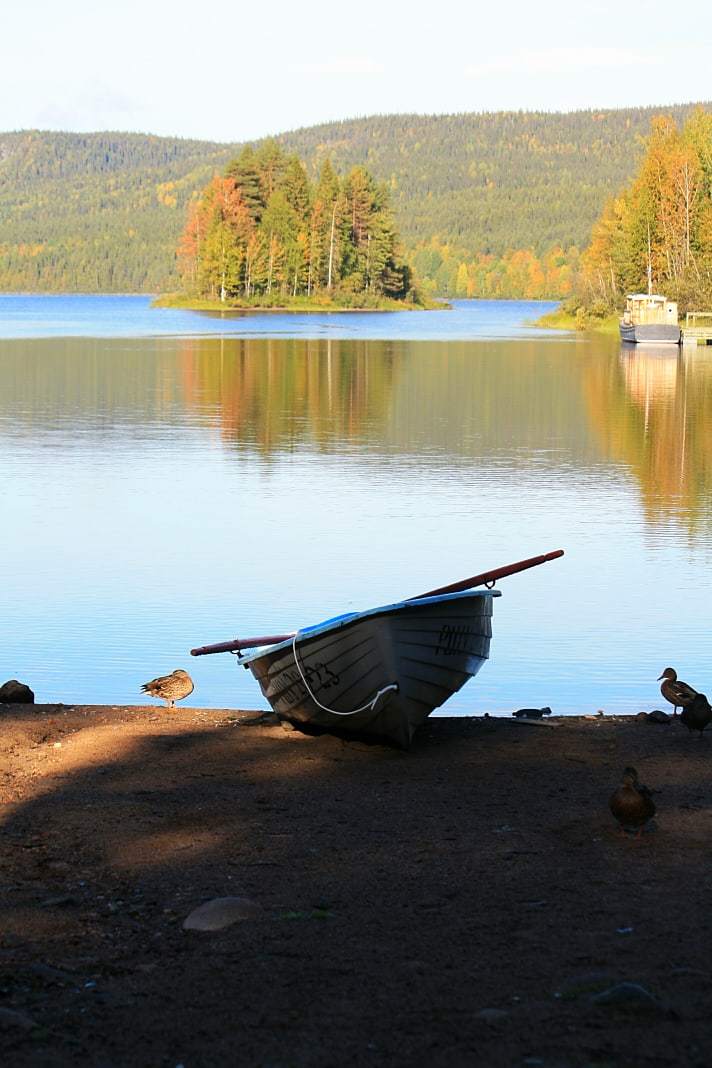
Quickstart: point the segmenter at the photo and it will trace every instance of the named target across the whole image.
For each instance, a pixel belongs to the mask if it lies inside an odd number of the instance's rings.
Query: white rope
[[[297,669],[308,694],[317,706],[321,709],[331,714],[338,716],[351,716],[369,710],[373,710],[381,697],[385,694],[393,691],[397,692],[399,688],[397,684],[390,684],[378,691],[371,701],[356,709],[351,711],[338,711],[322,704],[314,694],[309,685],[299,662],[296,645],[298,634],[295,634],[292,641],[293,655]]]

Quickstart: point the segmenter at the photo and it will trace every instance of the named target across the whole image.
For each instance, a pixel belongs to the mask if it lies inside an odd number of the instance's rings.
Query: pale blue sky
[[[512,109],[565,110],[712,99],[712,5],[709,0],[651,1],[636,6],[605,0],[479,3],[475,2],[389,4],[381,0],[364,0],[344,7],[331,0],[258,3],[235,0],[123,0],[109,6],[98,0],[2,0],[0,47],[0,131],[33,127],[76,130],[119,129],[231,141],[253,138],[327,120],[387,112],[433,113]]]

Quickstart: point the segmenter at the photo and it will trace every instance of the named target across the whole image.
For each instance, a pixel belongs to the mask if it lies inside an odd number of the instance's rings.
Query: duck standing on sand
[[[663,680],[660,690],[663,697],[674,706],[674,715],[676,715],[678,707],[683,708],[690,704],[697,695],[697,691],[686,683],[678,680],[676,671],[668,666],[657,680]]]
[[[656,809],[648,788],[638,782],[638,775],[635,768],[629,766],[624,769],[621,784],[611,797],[609,803],[610,810],[620,825],[622,832],[635,832],[639,837],[644,826],[655,814]]]
[[[194,686],[191,678],[185,670],[177,669],[169,675],[158,677],[142,685],[141,690],[151,696],[166,699],[168,709],[172,708],[177,700],[183,699],[193,692]]]
[[[689,703],[683,707],[680,716],[681,722],[691,731],[696,730],[700,732],[700,738],[702,737],[702,733],[712,720],[712,709],[705,694],[697,693],[694,699]]]

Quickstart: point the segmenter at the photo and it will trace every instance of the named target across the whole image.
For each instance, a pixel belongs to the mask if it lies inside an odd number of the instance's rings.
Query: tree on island
[[[378,184],[363,167],[355,167],[341,180],[328,159],[322,165],[315,186],[311,183],[301,159],[285,153],[276,141],[267,141],[256,152],[247,146],[220,176],[216,175],[190,206],[188,221],[177,250],[181,276],[186,295],[226,303],[252,302],[273,303],[301,296],[313,298],[325,297],[353,305],[381,300],[417,301],[410,268],[402,259],[386,186]]]
[[[627,188],[608,201],[592,232],[591,243],[582,255],[576,295],[570,305],[570,310],[579,309],[581,319],[587,314],[604,316],[620,309],[627,293],[648,291],[648,286],[678,301],[681,311],[712,306],[712,116],[699,107],[680,130],[672,118],[661,116],[653,119],[645,156],[637,176]]]

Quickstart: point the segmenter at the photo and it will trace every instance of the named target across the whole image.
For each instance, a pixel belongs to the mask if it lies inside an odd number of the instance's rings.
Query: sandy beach
[[[551,720],[532,725],[501,719],[431,719],[407,753],[359,742],[289,733],[254,713],[219,710],[39,705],[0,708],[1,921],[0,926],[0,1050],[6,1065],[183,1068],[385,1065],[581,1066],[706,1065],[712,1063],[710,934],[711,738],[692,736],[677,722],[659,725],[618,718]],[[654,828],[637,839],[621,835],[608,810],[608,798],[631,762],[654,793],[658,813]],[[249,898],[261,911],[217,932],[183,930],[183,920],[199,904],[224,895]]]

